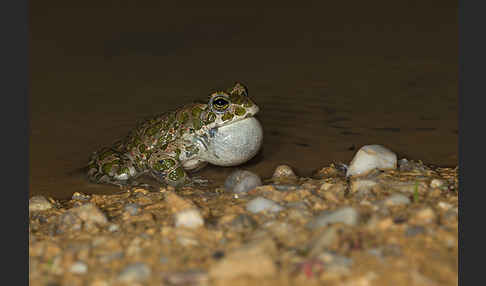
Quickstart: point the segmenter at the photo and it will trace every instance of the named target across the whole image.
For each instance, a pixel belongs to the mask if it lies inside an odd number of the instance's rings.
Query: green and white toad
[[[120,186],[129,186],[136,185],[134,179],[144,174],[148,174],[160,182],[175,186],[179,186],[192,182],[185,171],[197,171],[208,163],[220,166],[234,166],[245,162],[252,158],[260,149],[263,138],[263,131],[259,121],[253,116],[259,111],[259,107],[248,97],[247,89],[241,83],[237,83],[226,92],[220,91],[210,94],[208,103],[193,103],[174,110],[153,117],[141,123],[123,139],[117,141],[110,147],[105,147],[93,154],[88,165],[88,177],[91,182],[112,184]]]

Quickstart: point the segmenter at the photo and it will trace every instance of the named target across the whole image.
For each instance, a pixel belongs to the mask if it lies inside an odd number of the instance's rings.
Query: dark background
[[[358,148],[365,144],[382,144],[404,157],[442,166],[457,166],[458,54],[457,1],[363,1],[317,2],[307,6],[265,7],[243,2],[236,6],[218,7],[197,7],[167,6],[166,1],[144,1],[142,5],[132,1],[95,1],[69,2],[48,0],[30,3],[30,193],[69,197],[72,192],[109,192],[117,189],[89,184],[77,171],[86,163],[90,153],[127,133],[137,120],[181,105],[194,100],[204,100],[211,90],[229,86],[238,80],[247,85],[251,96],[262,109],[258,116],[265,130],[263,150],[256,158],[242,167],[270,177],[275,166],[281,163],[291,164],[301,176],[335,161],[349,162]],[[233,168],[208,167],[201,174],[217,181],[222,181]]]

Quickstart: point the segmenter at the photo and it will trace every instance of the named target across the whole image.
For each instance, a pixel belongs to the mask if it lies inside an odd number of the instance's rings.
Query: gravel
[[[142,282],[146,280],[150,277],[151,273],[151,270],[146,264],[142,263],[135,263],[127,266],[121,271],[118,277],[118,280],[122,282]]]
[[[308,228],[313,229],[328,226],[326,225],[337,223],[343,223],[347,225],[354,226],[358,224],[359,218],[359,213],[352,207],[344,207],[333,211],[324,211],[319,215],[312,220],[307,226]]]
[[[265,211],[272,212],[279,212],[283,210],[284,208],[275,202],[271,200],[262,197],[258,197],[254,199],[253,199],[247,203],[246,208],[247,211],[254,213],[265,212]]]

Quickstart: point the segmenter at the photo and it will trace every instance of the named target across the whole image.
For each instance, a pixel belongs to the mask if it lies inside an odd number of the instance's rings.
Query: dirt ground
[[[170,187],[150,192],[141,188],[110,195],[90,195],[75,193],[71,200],[31,198],[29,226],[29,285],[255,285],[388,285],[458,285],[458,192],[457,169],[428,167],[419,162],[409,162],[396,170],[377,172],[358,178],[346,179],[342,171],[333,165],[323,168],[312,177],[275,177],[244,194],[236,194],[221,187],[205,189],[187,187],[176,189]],[[274,206],[266,209],[251,209],[250,204],[257,199],[268,199]]]

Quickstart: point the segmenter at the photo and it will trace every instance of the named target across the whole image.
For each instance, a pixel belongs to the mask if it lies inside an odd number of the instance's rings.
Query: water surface
[[[31,4],[30,175],[30,194],[45,194],[61,198],[69,197],[74,191],[102,193],[117,191],[114,187],[91,184],[77,171],[86,164],[90,153],[124,135],[141,119],[195,100],[205,100],[212,90],[229,87],[237,80],[247,85],[251,96],[262,109],[258,117],[264,128],[264,142],[262,152],[242,167],[269,178],[277,165],[283,163],[291,165],[299,175],[310,175],[313,171],[334,161],[348,163],[358,148],[365,144],[383,144],[403,157],[443,166],[457,166],[458,109],[457,86],[457,3],[453,1],[420,1],[415,4],[377,3],[373,6],[356,1],[356,4],[316,3],[313,7],[261,8],[239,7],[217,8],[169,8],[151,1],[143,8],[122,4],[111,5],[88,1],[72,4],[52,1]],[[211,166],[198,174],[222,183],[226,175],[235,169]]]

